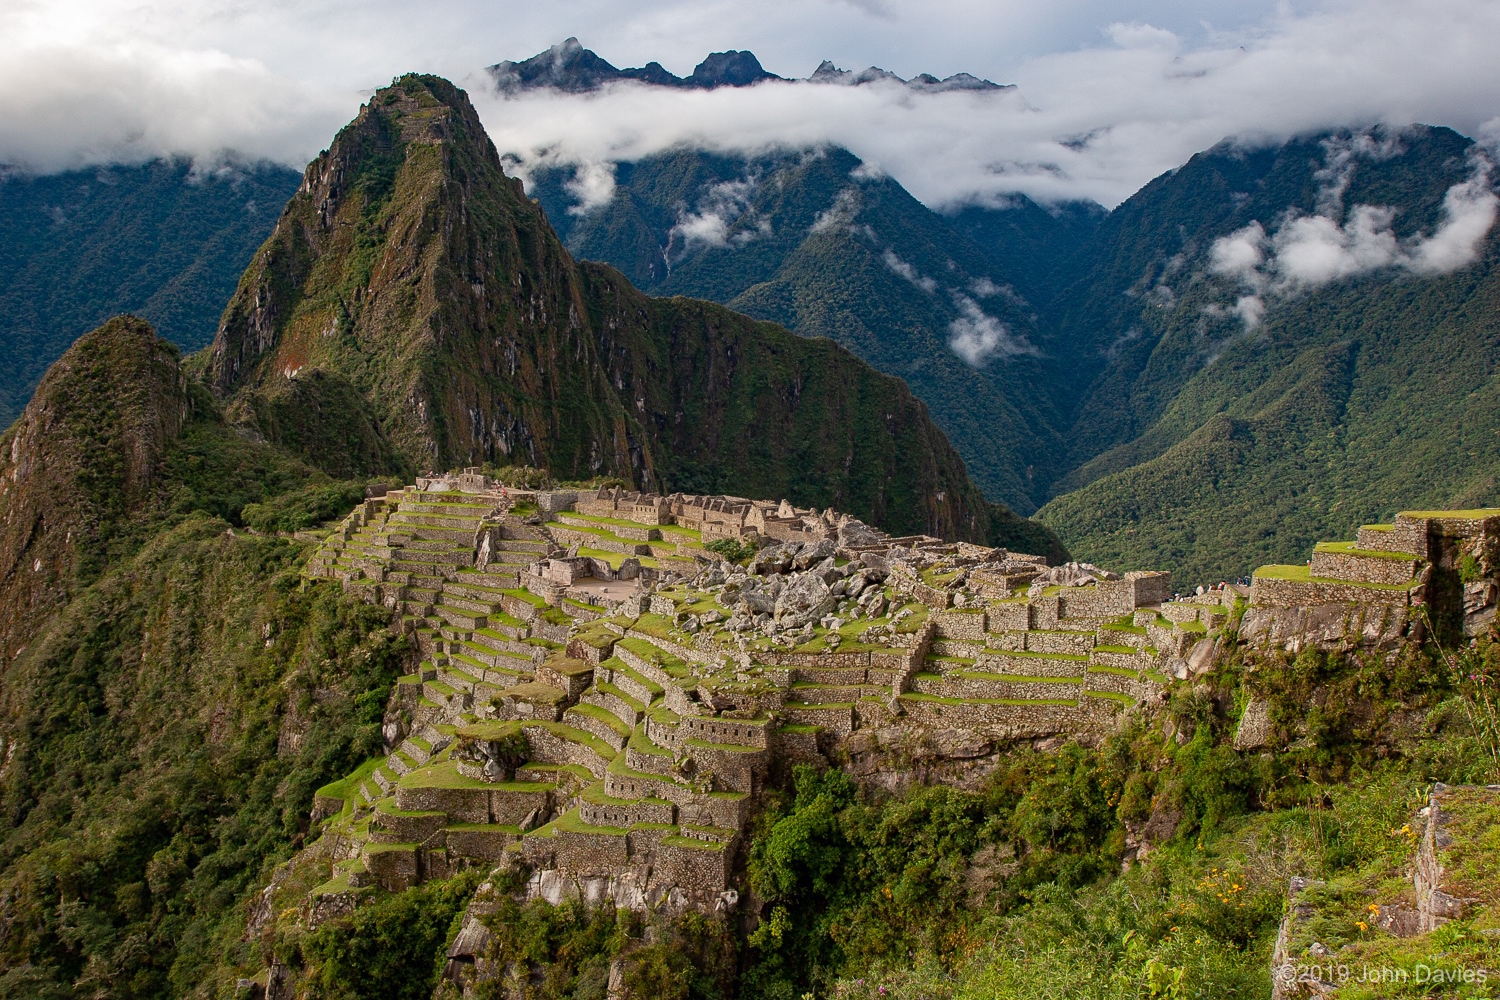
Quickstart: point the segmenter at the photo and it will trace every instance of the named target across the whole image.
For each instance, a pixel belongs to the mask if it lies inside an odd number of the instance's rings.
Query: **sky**
[[[1144,2],[976,0],[649,0],[633,3],[581,0],[394,3],[384,0],[0,0],[0,164],[37,173],[178,154],[202,161],[269,159],[299,168],[327,144],[373,90],[406,71],[437,72],[468,88],[495,143],[521,173],[539,164],[563,161],[583,164],[597,198],[609,190],[609,163],[684,143],[748,152],[777,145],[842,144],[934,207],[1001,200],[1017,191],[1045,201],[1090,198],[1112,207],[1152,178],[1225,138],[1254,145],[1326,128],[1419,122],[1449,126],[1492,143],[1500,140],[1500,4],[1492,0],[1360,0]],[[775,74],[803,78],[826,57],[847,70],[877,65],[904,76],[966,72],[1017,87],[1000,93],[917,95],[899,86],[839,87],[786,82],[698,93],[621,84],[594,95],[502,97],[491,90],[481,68],[504,59],[523,59],[572,35],[619,67],[656,60],[683,76],[710,51],[749,49]]]

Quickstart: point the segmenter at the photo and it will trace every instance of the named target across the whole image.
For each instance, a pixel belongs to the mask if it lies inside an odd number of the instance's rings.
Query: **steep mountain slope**
[[[1410,239],[1440,226],[1445,192],[1471,175],[1466,153],[1473,142],[1450,130],[1415,126],[1400,133],[1340,133],[1308,137],[1270,148],[1245,148],[1229,142],[1197,155],[1180,169],[1156,179],[1108,215],[1076,259],[1082,271],[1052,307],[1059,340],[1068,344],[1077,362],[1073,369],[1082,403],[1072,427],[1070,465],[1077,466],[1148,431],[1195,371],[1241,342],[1246,324],[1234,308],[1242,291],[1233,280],[1211,272],[1214,242],[1254,222],[1274,231],[1282,220],[1326,218],[1352,227],[1331,240],[1352,242],[1357,206],[1392,206],[1396,211],[1390,228],[1397,239]],[[1057,493],[1070,489],[1098,474],[1089,467],[1056,484]]]
[[[1066,234],[1089,229],[1090,212],[1052,215],[1029,203],[1009,211],[971,208],[960,218],[994,249],[963,236],[952,221],[925,208],[891,178],[875,174],[845,149],[769,153],[752,158],[682,149],[615,166],[617,184],[608,203],[581,210],[574,197],[576,175],[570,167],[537,172],[531,189],[575,255],[619,266],[640,287],[657,294],[689,294],[713,299],[808,336],[830,336],[879,369],[905,379],[964,457],[971,475],[986,493],[1026,512],[1046,498],[1037,487],[1065,471],[1055,466],[1066,450],[1051,389],[1064,381],[1049,341],[1038,332],[1032,306],[1010,286],[1011,270],[996,261],[1025,259],[1028,286],[1045,289],[1032,274],[1078,241]]]
[[[328,480],[311,469],[235,434],[225,425],[210,394],[181,370],[176,349],[136,317],[119,317],[80,338],[49,370],[20,418],[0,438],[0,654],[6,663],[18,656],[44,621],[102,574],[125,559],[164,524],[196,512],[239,520],[243,507],[304,483]]]
[[[0,734],[5,752],[0,787],[0,997],[188,996],[207,966],[240,947],[244,896],[266,858],[288,853],[296,842],[315,787],[361,760],[379,741],[379,719],[403,649],[382,612],[342,601],[335,588],[310,593],[296,586],[309,547],[286,536],[243,530],[300,528],[345,510],[363,493],[359,484],[335,484],[306,466],[230,430],[208,390],[181,370],[175,348],[137,318],[123,316],[80,338],[49,371],[22,416],[0,439]]]
[[[1078,284],[1080,306],[1068,319],[1083,358],[1103,369],[1075,427],[1076,457],[1087,460],[1057,487],[1074,490],[1052,500],[1040,514],[1084,557],[1135,566],[1169,564],[1188,583],[1242,576],[1259,563],[1300,561],[1313,538],[1352,537],[1353,528],[1405,508],[1482,505],[1496,500],[1500,455],[1493,444],[1500,419],[1493,383],[1500,329],[1495,240],[1488,238],[1477,261],[1447,274],[1424,273],[1422,254],[1455,215],[1444,206],[1448,191],[1476,179],[1474,217],[1483,223],[1484,163],[1468,158],[1470,142],[1448,130],[1416,128],[1384,137],[1384,148],[1340,134],[1248,154],[1220,147],[1145,189],[1100,226],[1100,239],[1115,252],[1094,251],[1112,272]],[[1221,261],[1248,225],[1286,234],[1299,217],[1322,233],[1341,233],[1316,260],[1348,261],[1361,244],[1397,254],[1383,265],[1323,281],[1309,269],[1296,284],[1299,249],[1287,236],[1267,237],[1259,294],[1234,274],[1215,273],[1215,240]],[[1361,205],[1396,206],[1390,241],[1357,235]]]
[[[246,264],[299,182],[296,171],[271,165],[243,166],[196,173],[188,162],[157,161],[140,166],[96,168],[38,177],[0,172],[0,345],[0,426],[9,424],[21,410],[41,375],[78,336],[117,314],[131,311],[152,321],[164,336],[185,350],[196,350],[211,340],[219,316]]]
[[[305,182],[247,271],[203,363],[208,381],[229,400],[232,419],[294,449],[336,475],[501,461],[546,466],[563,479],[617,474],[648,488],[690,487],[839,507],[896,532],[925,531],[952,537],[989,539],[991,512],[952,448],[907,389],[828,340],[803,338],[702,301],[647,298],[610,267],[575,263],[518,182],[507,177],[465,94],[438,78],[410,76],[379,92],[307,171]]]

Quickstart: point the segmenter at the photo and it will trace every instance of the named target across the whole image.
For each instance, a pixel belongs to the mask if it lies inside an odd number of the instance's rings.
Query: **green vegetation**
[[[327,922],[311,933],[277,941],[276,953],[295,967],[307,967],[314,972],[309,978],[309,997],[333,1000],[429,1000],[443,967],[442,953],[452,935],[453,926],[483,876],[472,871],[444,881],[431,882],[402,893],[383,896],[371,904],[357,908],[347,920]]]
[[[1490,317],[1500,299],[1493,242],[1472,267],[1448,276],[1406,279],[1384,274],[1336,283],[1287,300],[1274,300],[1253,337],[1232,310],[1210,315],[1242,291],[1192,264],[1179,275],[1167,274],[1167,262],[1181,252],[1196,260],[1215,239],[1258,219],[1270,229],[1287,210],[1314,211],[1323,137],[1309,137],[1244,157],[1225,149],[1210,150],[1131,197],[1098,228],[1088,265],[1058,309],[1060,335],[1081,337],[1115,359],[1098,374],[1074,430],[1076,469],[1052,486],[1057,495],[1038,514],[1080,557],[1119,569],[1170,568],[1179,587],[1244,576],[1259,564],[1305,560],[1318,538],[1350,538],[1359,525],[1414,507],[1476,507],[1495,499],[1493,479],[1500,460],[1489,360],[1496,347]],[[1403,134],[1401,156],[1357,166],[1345,202],[1399,206],[1398,235],[1433,230],[1444,191],[1464,178],[1466,139],[1444,128],[1417,128]],[[1125,295],[1122,291],[1159,287],[1171,292]],[[1225,191],[1248,192],[1243,199],[1226,199]]]
[[[468,419],[465,400],[484,400],[487,412],[508,414],[510,434],[530,443],[535,463],[561,482],[616,476],[644,488],[787,498],[803,506],[838,507],[900,535],[920,531],[984,542],[995,528],[1047,540],[1048,533],[989,506],[927,410],[900,381],[879,373],[831,340],[804,338],[705,301],[646,298],[613,269],[573,261],[538,207],[503,173],[467,95],[441,78],[412,74],[377,92],[361,116],[338,133],[325,156],[342,164],[336,188],[321,180],[294,194],[272,236],[253,259],[223,316],[214,352],[201,360],[206,378],[229,402],[238,420],[340,479],[503,460],[507,444]],[[577,301],[582,353],[558,367],[550,328],[524,320],[526,307],[505,290],[517,273],[528,273],[547,301]],[[495,323],[520,331],[509,364],[497,365],[485,353]],[[445,297],[442,289],[485,287],[478,313]],[[298,235],[336,218],[339,237],[313,246]],[[370,282],[376,260],[407,276],[398,282]],[[429,334],[435,323],[454,332],[437,351]],[[596,356],[604,328],[617,348],[611,357]],[[623,427],[637,446],[635,457],[615,446]],[[419,222],[448,218],[463,236]],[[274,316],[274,337],[256,331],[263,315]],[[954,375],[967,369],[949,353]],[[732,353],[735,365],[712,363]]]
[[[794,787],[762,819],[751,850],[750,884],[769,907],[750,945],[742,996],[825,996],[855,1000],[950,1000],[1263,996],[1270,990],[1270,953],[1291,874],[1325,880],[1328,887],[1303,897],[1317,904],[1317,920],[1298,941],[1351,946],[1338,960],[1413,967],[1419,962],[1482,967],[1493,959],[1493,945],[1464,925],[1406,942],[1369,930],[1369,903],[1409,895],[1415,814],[1431,781],[1482,782],[1500,770],[1467,717],[1483,717],[1483,681],[1500,671],[1500,646],[1484,643],[1454,661],[1470,690],[1450,688],[1426,657],[1410,655],[1394,666],[1307,652],[1250,670],[1233,659],[1196,689],[1178,689],[1168,710],[1173,726],[1190,735],[1182,744],[1141,726],[1117,732],[1095,751],[1069,744],[1052,756],[1013,750],[979,791],[920,787],[895,798],[864,798],[841,772],[798,771]],[[1275,730],[1276,755],[1237,754],[1229,745],[1234,707],[1250,695],[1269,701]],[[1493,817],[1477,808],[1463,820],[1479,837],[1471,854],[1450,859],[1485,895],[1500,887],[1491,852],[1482,847]],[[1383,743],[1386,720],[1411,709],[1429,712],[1430,730],[1393,758]],[[1166,839],[1154,842],[1149,863],[1118,869],[1125,832],[1165,818]],[[1315,690],[1329,692],[1320,709],[1307,710]]]
[[[18,908],[2,953],[7,968],[26,964],[38,990],[48,983],[82,983],[113,997],[186,995],[224,962],[259,958],[252,945],[242,943],[245,897],[268,879],[271,865],[302,845],[314,791],[379,751],[381,715],[405,654],[405,641],[388,631],[385,611],[343,597],[332,584],[301,589],[298,576],[305,549],[281,540],[225,533],[226,523],[198,515],[159,535],[138,554],[87,588],[10,669],[6,693],[16,715],[17,750],[0,792],[6,831],[0,883]]]
[[[748,559],[755,554],[756,548],[752,543],[739,541],[728,538],[721,538],[705,544],[704,548],[733,563],[739,563]]]
[[[8,346],[0,365],[0,429],[10,424],[20,412],[43,373],[82,334],[120,313],[134,313],[150,321],[164,337],[186,351],[198,350],[212,340],[220,314],[256,247],[263,241],[301,179],[298,171],[269,164],[238,164],[225,171],[198,171],[186,160],[156,160],[142,165],[93,167],[44,176],[9,173],[0,184],[0,339]]]

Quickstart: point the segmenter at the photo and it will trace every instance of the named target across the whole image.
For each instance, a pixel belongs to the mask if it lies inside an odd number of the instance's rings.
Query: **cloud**
[[[830,208],[818,214],[809,228],[809,233],[820,233],[839,227],[850,227],[860,208],[858,192],[852,188],[845,188],[840,190]]]
[[[393,0],[159,0],[130,4],[91,0],[11,0],[0,8],[0,161],[43,170],[172,154],[211,158],[229,150],[299,166],[324,146],[370,91],[406,70],[439,72],[468,86],[500,151],[514,153],[521,171],[547,160],[581,165],[584,201],[606,196],[604,165],[685,144],[750,153],[778,146],[844,145],[934,207],[1027,194],[1045,202],[1088,197],[1112,206],[1151,179],[1230,134],[1252,143],[1340,125],[1424,121],[1476,132],[1500,108],[1500,5],[1484,0],[1310,0],[1298,3],[1169,0],[1151,5],[1149,22],[1102,0],[1078,0],[1050,7],[1007,0],[979,5],[953,0],[884,0],[876,4],[648,0],[630,5],[591,0],[549,5],[432,0],[419,19]],[[574,33],[618,66],[657,60],[683,74],[709,51],[749,47],[773,73],[805,76],[825,57],[851,67],[877,61],[904,76],[966,72],[1019,86],[1014,92],[921,94],[899,85],[828,87],[787,83],[689,93],[627,85],[588,95],[535,94],[502,101],[479,69],[503,58],[525,58]]]
[[[569,213],[581,215],[607,203],[612,199],[616,185],[614,164],[609,162],[586,162],[578,165],[571,179],[564,184],[564,189],[575,199],[575,203],[568,208]]]
[[[1040,353],[1026,339],[1012,334],[1006,324],[984,312],[974,300],[961,293],[953,293],[954,302],[961,314],[949,324],[949,348],[971,367],[980,367],[993,356],[1008,357],[1026,354],[1034,355]]]
[[[682,93],[626,84],[584,97],[534,94],[508,100],[486,99],[482,112],[499,145],[526,157],[532,149],[561,148],[582,160],[633,159],[679,143],[744,152],[830,142],[847,147],[934,207],[969,202],[996,203],[1017,192],[1048,202],[1088,197],[1113,206],[1151,179],[1230,135],[1249,145],[1278,141],[1311,130],[1378,123],[1440,122],[1473,132],[1500,107],[1500,61],[1491,57],[1500,36],[1500,5],[1466,0],[1434,0],[1418,5],[1392,0],[1347,0],[1300,13],[1285,5],[1256,25],[1190,43],[1184,34],[1148,24],[1113,24],[1098,43],[1020,60],[1008,73],[976,71],[1019,87],[999,93],[913,94],[905,87],[875,83],[853,89],[772,82],[751,88]]]
[[[931,294],[937,290],[937,284],[934,279],[921,275],[914,266],[903,260],[891,249],[887,248],[881,258],[889,269],[926,293]]]
[[[1258,325],[1266,308],[1266,297],[1282,297],[1349,278],[1390,268],[1427,276],[1451,273],[1475,261],[1500,209],[1500,202],[1490,181],[1494,166],[1486,152],[1472,153],[1470,178],[1447,189],[1442,206],[1442,220],[1434,233],[1400,241],[1392,229],[1396,211],[1388,206],[1355,205],[1344,214],[1340,209],[1353,167],[1344,161],[1345,148],[1333,148],[1329,157],[1330,168],[1316,174],[1326,183],[1318,198],[1321,215],[1289,215],[1272,235],[1258,220],[1214,242],[1210,252],[1209,271],[1235,280],[1250,293],[1238,299],[1234,310],[1251,330]],[[1366,146],[1373,156],[1391,155],[1387,149]]]

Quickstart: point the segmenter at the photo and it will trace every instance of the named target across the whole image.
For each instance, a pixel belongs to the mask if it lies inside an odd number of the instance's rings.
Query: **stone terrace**
[[[575,894],[632,908],[733,906],[733,869],[756,798],[777,769],[799,761],[824,762],[841,741],[862,730],[960,729],[1000,740],[1103,733],[1129,704],[1158,700],[1167,681],[1207,666],[1218,635],[1245,607],[1240,593],[1227,588],[1173,603],[1165,573],[1112,574],[1087,565],[1049,567],[1038,557],[924,537],[894,538],[847,515],[729,497],[506,491],[473,472],[424,479],[361,504],[324,540],[305,571],[391,609],[422,650],[419,671],[401,679],[386,731],[391,752],[319,792],[314,812],[343,847],[331,880],[312,893],[310,917],[342,911],[378,886],[394,891],[465,866],[523,857],[534,871],[535,894],[555,899]],[[731,564],[707,547],[722,538],[746,544],[751,557]]]

